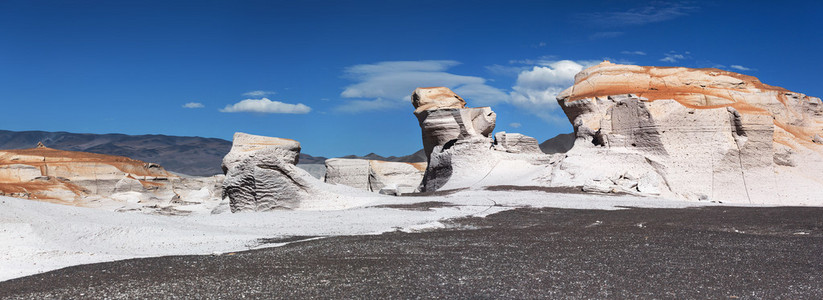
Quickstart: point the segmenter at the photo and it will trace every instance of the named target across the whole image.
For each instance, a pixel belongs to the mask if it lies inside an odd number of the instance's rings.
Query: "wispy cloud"
[[[438,86],[447,86],[463,97],[471,100],[476,105],[488,105],[506,100],[507,96],[505,92],[499,89],[486,85],[486,79],[481,77],[460,75],[446,72],[449,68],[456,66],[459,62],[451,60],[424,60],[420,61],[389,61],[351,66],[345,69],[345,76],[358,82],[345,87],[341,96],[350,100],[336,108],[338,111],[353,112],[391,108],[409,104],[411,92],[417,87]]]
[[[219,110],[221,112],[231,113],[242,112],[246,112],[270,114],[305,114],[310,112],[311,108],[301,103],[295,104],[284,103],[279,101],[273,101],[267,98],[260,99],[246,99],[232,105],[228,105],[224,108]]]
[[[394,61],[352,66],[346,69],[345,76],[358,82],[344,88],[341,96],[348,99],[345,103],[337,107],[336,111],[347,112],[361,112],[370,110],[389,109],[409,105],[411,92],[417,87],[430,86],[446,86],[465,99],[472,106],[490,105],[497,103],[507,103],[545,120],[550,123],[568,122],[567,118],[559,112],[556,95],[573,84],[575,75],[585,68],[598,64],[602,60],[559,60],[552,56],[545,56],[538,59],[520,60],[509,61],[510,66],[494,65],[486,68],[491,72],[506,75],[516,76],[516,83],[508,91],[485,84],[487,79],[475,76],[458,75],[447,72],[449,68],[456,66],[458,62],[449,60],[439,61]],[[517,128],[520,123],[510,123],[510,127]]]
[[[691,58],[690,57],[691,52],[687,51],[683,53],[679,53],[674,51],[669,51],[671,52],[665,53],[663,58],[659,59],[659,61],[666,62],[675,63],[681,60],[687,59]]]
[[[205,107],[202,103],[196,102],[189,102],[181,106],[184,108],[187,108],[192,109],[201,108]]]
[[[731,65],[730,68],[742,71],[750,71],[754,69],[746,67],[739,65]]]
[[[242,94],[243,96],[252,97],[263,97],[276,94],[276,92],[272,91],[256,90],[254,91],[247,92]]]
[[[521,72],[530,68],[523,66],[507,66],[496,64],[489,66],[485,66],[486,70],[493,74],[500,75],[508,76],[512,76],[512,77],[516,76]]]
[[[624,35],[624,32],[619,32],[611,31],[609,32],[598,32],[590,35],[589,38],[591,40],[614,38]]]
[[[622,51],[619,53],[626,55],[638,55],[643,56],[648,55],[645,52],[641,51]]]
[[[575,16],[578,21],[598,26],[605,27],[641,25],[660,22],[669,20],[688,15],[699,8],[683,2],[651,2],[650,4],[621,11],[603,12],[599,12],[580,14]]]
[[[514,128],[519,128],[523,125],[520,123],[514,122],[509,124],[509,127]]]

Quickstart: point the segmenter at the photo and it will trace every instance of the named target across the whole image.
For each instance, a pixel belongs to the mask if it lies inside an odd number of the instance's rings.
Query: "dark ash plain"
[[[0,299],[93,298],[125,299],[130,298],[198,299],[207,298],[490,298],[756,298],[822,299],[823,292],[823,208],[804,207],[754,208],[726,207],[705,207],[684,209],[628,209],[615,211],[551,209],[520,209],[498,213],[487,217],[452,220],[448,229],[419,233],[392,232],[380,235],[334,237],[294,243],[281,247],[211,256],[176,256],[128,260],[77,266],[0,283]]]

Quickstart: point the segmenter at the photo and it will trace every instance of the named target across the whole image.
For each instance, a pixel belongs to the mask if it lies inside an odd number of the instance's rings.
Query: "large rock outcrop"
[[[411,98],[421,130],[424,149],[428,159],[428,163],[420,189],[425,192],[446,189],[463,188],[478,185],[496,184],[498,179],[504,177],[511,179],[513,174],[519,174],[521,180],[529,181],[549,164],[550,157],[541,153],[535,139],[517,134],[498,133],[498,142],[491,135],[495,126],[496,114],[488,107],[466,108],[464,100],[445,87],[419,88],[414,91]]]
[[[229,199],[232,212],[245,211],[262,211],[278,209],[292,209],[298,207],[301,200],[314,192],[308,180],[313,177],[305,171],[296,167],[300,150],[300,143],[293,140],[247,134],[238,132],[234,134],[232,147],[229,153],[223,159],[222,167],[226,176],[223,183],[223,197]]]
[[[491,141],[490,135],[495,127],[496,114],[489,107],[465,108],[465,101],[446,87],[430,87],[428,88],[417,88],[412,95],[412,103],[415,108],[414,113],[418,119],[421,128],[424,150],[428,159],[435,147],[444,145],[452,141],[473,139],[485,141]]]
[[[159,165],[119,156],[52,149],[39,144],[36,148],[0,151],[0,195],[78,206],[179,214],[186,214],[186,210],[172,211],[177,208],[193,204],[204,204],[208,208],[213,208],[219,204],[219,198],[215,194],[219,187],[219,181],[223,178],[206,178],[182,177],[169,173]]]
[[[326,159],[326,168],[325,183],[340,184],[349,186],[363,190],[385,194],[398,195],[416,192],[422,180],[426,167],[426,163],[416,163],[390,162],[374,160],[340,158]]]
[[[304,170],[296,166],[299,157],[300,143],[293,140],[253,135],[237,132],[234,136],[232,150],[224,157],[223,167],[226,177],[223,183],[223,198],[228,198],[231,212],[248,211],[261,211],[289,209],[343,209],[368,201],[367,197],[358,197],[359,192],[346,186],[338,187],[325,184]]]
[[[823,134],[823,106],[820,99],[764,84],[754,77],[716,69],[698,69],[621,65],[605,62],[580,72],[575,78],[575,84],[558,95],[557,99],[575,129],[576,138],[575,145],[552,173],[551,186],[583,186],[586,190],[606,192],[615,191],[668,195],[682,198],[744,203],[793,204],[823,204],[819,190],[823,180],[823,146],[815,142],[815,136]]]

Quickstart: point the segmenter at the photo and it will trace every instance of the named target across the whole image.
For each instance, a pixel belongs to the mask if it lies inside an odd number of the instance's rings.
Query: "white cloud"
[[[219,110],[221,112],[226,112],[230,113],[239,112],[270,113],[295,114],[305,114],[310,112],[311,108],[301,103],[295,104],[284,103],[279,101],[273,101],[266,98],[260,99],[246,99],[232,105],[228,105],[224,108]]]
[[[519,128],[523,125],[520,123],[514,122],[509,124],[509,127],[514,128]]]
[[[664,54],[664,57],[660,59],[660,61],[673,63],[692,57],[688,56],[691,53],[687,51],[683,54],[672,51],[668,53]]]
[[[247,92],[242,94],[243,96],[252,97],[263,97],[276,94],[276,92],[272,91],[256,90],[254,91]]]
[[[742,71],[749,71],[754,69],[749,68],[739,65],[731,65],[730,68]]]
[[[531,70],[523,71],[518,75],[516,83],[510,94],[510,100],[512,104],[551,122],[555,122],[563,119],[551,113],[559,107],[556,100],[556,96],[565,89],[574,84],[574,76],[583,69],[598,63],[593,61],[582,61],[560,60],[562,61],[546,62],[540,66],[534,66]]]
[[[190,102],[183,105],[182,106],[182,107],[187,108],[193,109],[198,108],[202,108],[205,106],[201,103],[197,102]]]
[[[639,51],[621,51],[621,54],[628,55],[638,55],[645,56],[646,54],[645,52]]]
[[[413,90],[418,87],[445,86],[450,88],[474,105],[488,105],[504,101],[508,98],[504,91],[485,84],[486,79],[480,77],[459,75],[444,71],[459,64],[459,62],[450,60],[425,60],[423,61],[389,61],[372,64],[356,65],[345,69],[346,77],[354,79],[357,83],[345,87],[340,96],[351,100],[336,109],[340,111],[354,112],[381,109],[409,105],[410,97]]]

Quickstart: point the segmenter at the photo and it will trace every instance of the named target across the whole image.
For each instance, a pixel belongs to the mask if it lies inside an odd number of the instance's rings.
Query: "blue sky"
[[[0,129],[61,131],[93,133],[158,134],[230,138],[235,131],[300,140],[305,153],[332,157],[350,154],[406,155],[422,148],[419,128],[408,99],[415,86],[450,86],[472,106],[490,105],[498,115],[496,131],[521,132],[541,141],[572,130],[553,98],[556,93],[571,84],[571,77],[583,67],[608,59],[614,62],[662,66],[715,67],[756,76],[766,83],[815,96],[823,96],[821,77],[823,45],[823,4],[819,1],[723,1],[715,2],[564,1],[73,1],[1,0],[0,9]]]

